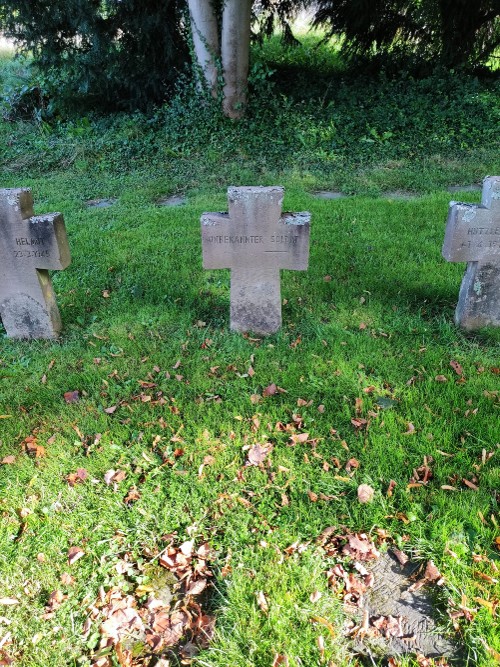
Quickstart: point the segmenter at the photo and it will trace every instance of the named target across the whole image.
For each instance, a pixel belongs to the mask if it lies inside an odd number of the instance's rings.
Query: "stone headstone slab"
[[[459,646],[439,632],[435,619],[436,614],[432,597],[426,587],[412,591],[411,586],[414,582],[413,576],[420,564],[409,561],[403,568],[394,556],[389,552],[380,556],[370,570],[374,581],[366,597],[365,606],[370,618],[382,616],[400,618],[404,637],[393,636],[356,640],[355,647],[361,653],[373,653],[393,656],[418,653],[432,658],[445,657],[452,662],[460,658]]]
[[[186,204],[186,197],[182,195],[176,195],[166,196],[159,198],[156,202],[156,206],[167,207],[171,207],[182,206]]]
[[[204,213],[201,218],[203,265],[205,269],[231,268],[230,321],[231,329],[242,332],[252,331],[262,335],[272,334],[279,330],[281,323],[280,269],[306,270],[308,266],[310,213],[281,213],[284,188],[276,186],[270,187],[228,187],[229,213]]]
[[[314,197],[319,199],[330,200],[336,200],[346,198],[347,196],[346,194],[340,191],[332,191],[320,190],[322,191],[317,191],[313,193]]]
[[[60,213],[52,213],[38,216],[33,216],[33,201],[30,189],[0,189],[0,316],[8,337],[19,338],[55,338],[61,330],[61,321],[48,270],[64,270],[70,264],[70,254],[63,217]]]
[[[447,191],[451,193],[466,192],[476,192],[481,191],[482,187],[481,184],[470,184],[466,185],[460,185],[448,186]]]
[[[451,202],[448,217],[442,253],[446,261],[457,262],[467,261],[468,265],[461,286],[455,317],[455,322],[466,330],[474,330],[488,325],[500,326],[500,177],[488,177],[483,181],[482,200],[480,205],[455,202]]]
[[[398,190],[394,191],[388,191],[383,193],[383,197],[389,199],[403,201],[410,201],[416,199],[417,195],[407,191]]]
[[[100,198],[98,199],[92,199],[85,202],[88,208],[107,208],[113,206],[117,202],[117,198]]]

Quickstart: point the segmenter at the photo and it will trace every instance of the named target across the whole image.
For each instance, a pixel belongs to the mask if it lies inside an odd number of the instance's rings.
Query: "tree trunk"
[[[225,115],[231,118],[240,118],[244,115],[247,98],[247,85],[249,62],[250,28],[252,0],[226,0],[224,5],[222,30],[221,49],[222,63],[224,82],[223,110]]]
[[[188,0],[190,14],[193,43],[196,57],[200,72],[203,76],[205,84],[213,97],[217,97],[218,87],[218,75],[217,60],[219,56],[219,44],[217,18],[211,0]]]

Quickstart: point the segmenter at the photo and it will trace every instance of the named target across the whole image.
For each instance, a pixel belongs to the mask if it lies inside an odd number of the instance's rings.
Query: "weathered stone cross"
[[[468,330],[478,329],[487,325],[500,326],[500,177],[488,177],[483,181],[482,200],[481,205],[451,202],[449,212],[442,254],[446,260],[456,262],[467,261],[468,265],[461,286],[455,316],[456,323]]]
[[[262,335],[272,334],[281,327],[280,269],[306,270],[308,266],[310,213],[280,213],[285,189],[281,187],[232,187],[228,188],[229,213],[204,213],[201,218],[203,253],[203,265],[205,269],[231,268],[230,315],[230,329],[242,332],[252,331]]]
[[[48,269],[64,269],[70,264],[70,252],[67,240],[63,217],[60,213],[52,213],[33,217],[33,200],[29,188],[0,190],[0,316],[8,336],[16,338],[52,338],[57,336],[61,328],[61,321]]]

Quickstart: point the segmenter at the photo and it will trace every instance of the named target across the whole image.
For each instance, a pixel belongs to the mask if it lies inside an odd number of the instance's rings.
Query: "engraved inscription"
[[[254,244],[263,242],[263,237],[255,235],[214,235],[214,236],[205,237],[205,241],[209,243],[230,244]]]
[[[500,235],[500,227],[493,228],[485,227],[472,227],[467,230],[467,235]]]
[[[269,243],[273,244],[296,245],[299,237],[298,235],[282,234],[277,235],[272,235],[268,238],[261,235],[214,235],[205,237],[204,241],[208,243],[219,244],[229,244],[233,245],[250,244],[262,244]]]
[[[50,257],[50,252],[47,250],[14,250],[14,258],[35,258]]]
[[[39,238],[33,238],[19,237],[15,239],[16,243],[16,245],[21,246],[41,246],[45,245],[45,239]]]

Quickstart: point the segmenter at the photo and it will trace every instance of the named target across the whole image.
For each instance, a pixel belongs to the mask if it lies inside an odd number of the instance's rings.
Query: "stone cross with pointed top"
[[[500,326],[500,177],[488,177],[483,181],[482,200],[481,205],[451,202],[448,217],[442,254],[446,260],[456,262],[467,261],[468,265],[461,286],[455,316],[455,322],[466,330],[474,330],[488,325]]]
[[[9,337],[18,338],[55,338],[61,330],[61,321],[48,269],[57,270],[65,269],[70,264],[70,252],[67,240],[63,217],[59,212],[37,216],[33,216],[33,201],[30,189],[0,189],[0,317]]]
[[[278,331],[281,325],[280,269],[307,270],[308,265],[310,213],[282,213],[281,209],[284,193],[284,187],[228,187],[229,213],[204,213],[201,218],[203,253],[203,265],[205,269],[231,268],[230,317],[231,329],[242,332],[252,331],[258,334],[267,335]]]

